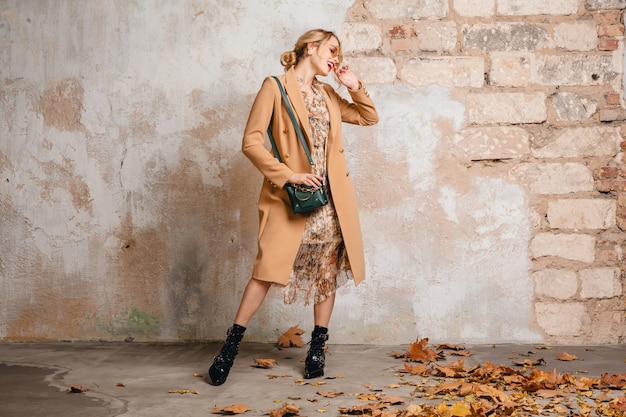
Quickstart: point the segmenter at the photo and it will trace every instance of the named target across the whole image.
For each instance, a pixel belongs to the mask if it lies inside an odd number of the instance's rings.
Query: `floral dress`
[[[344,244],[338,219],[330,191],[327,187],[330,203],[307,214],[305,229],[299,249],[287,284],[284,289],[284,303],[289,304],[302,301],[306,306],[312,302],[316,304],[335,294],[337,288],[353,278]],[[313,95],[302,89],[302,94],[308,111],[312,134],[310,139],[311,147],[311,155],[314,162],[313,173],[326,178],[326,146],[330,124],[328,110],[324,99],[322,83],[315,79],[312,85]]]

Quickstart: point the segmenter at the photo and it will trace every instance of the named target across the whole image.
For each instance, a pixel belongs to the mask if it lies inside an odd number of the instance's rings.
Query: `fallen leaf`
[[[221,408],[215,405],[211,412],[214,414],[224,414],[228,415],[241,414],[251,410],[250,408],[243,404],[235,404]]]
[[[463,402],[458,402],[454,404],[453,404],[450,410],[450,416],[461,417],[469,416],[473,415],[469,405]]]
[[[117,382],[116,385],[116,387],[125,387],[125,385],[121,382]]]
[[[380,399],[382,403],[394,405],[402,404],[406,401],[401,397],[397,396],[385,396]]]
[[[277,361],[274,359],[260,359],[254,358],[256,359],[253,359],[256,365],[256,367],[263,368],[270,368],[277,365]]]
[[[609,407],[612,409],[619,410],[623,412],[626,412],[626,398],[625,396],[621,396],[616,398],[610,402]]]
[[[567,352],[561,352],[556,356],[558,360],[565,361],[571,361],[579,359],[576,355],[565,353]]]
[[[289,403],[286,403],[280,408],[268,411],[268,412],[264,414],[270,414],[270,417],[281,417],[291,415],[299,415],[300,411],[300,409],[297,405]]]
[[[428,363],[437,361],[439,355],[434,350],[427,347],[428,342],[429,338],[425,338],[421,340],[416,339],[416,342],[409,345],[408,352],[408,357],[413,361],[423,362]]]
[[[610,376],[607,374],[603,374],[600,380],[602,384],[608,388],[615,389],[626,389],[626,374],[614,375]]]
[[[69,394],[70,393],[82,393],[87,391],[88,390],[79,385],[75,385],[77,386],[69,386],[67,390]]]
[[[168,393],[171,394],[188,394],[190,393],[195,395],[199,395],[201,394],[197,391],[188,389],[179,389],[177,390],[169,390]]]
[[[543,358],[539,358],[535,360],[526,359],[522,361],[515,361],[514,364],[517,365],[527,367],[533,367],[545,364],[546,363],[544,359]]]
[[[277,343],[278,346],[283,348],[296,347],[303,347],[304,343],[301,335],[305,333],[304,331],[297,326],[293,326],[280,336]]]
[[[327,391],[322,391],[318,390],[317,393],[317,394],[327,398],[334,398],[336,397],[344,394],[343,392]]]
[[[404,373],[409,373],[413,375],[428,376],[429,376],[431,371],[428,367],[428,366],[424,364],[420,364],[415,366],[410,365],[409,363],[405,362],[404,365],[404,369],[401,369],[397,372]]]

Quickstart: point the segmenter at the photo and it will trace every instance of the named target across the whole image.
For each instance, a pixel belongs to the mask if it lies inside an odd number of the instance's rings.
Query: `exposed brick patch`
[[[613,179],[618,178],[620,171],[620,169],[616,167],[612,167],[606,166],[607,167],[602,167],[598,169],[594,173],[595,178],[600,179]]]
[[[599,41],[598,45],[598,49],[602,51],[613,51],[618,49],[619,47],[619,42],[617,39],[609,38],[600,38]]]
[[[600,26],[598,29],[598,36],[605,37],[614,37],[623,36],[624,34],[624,26],[621,24],[611,24],[613,25],[608,25]]]
[[[605,95],[606,104],[609,105],[619,105],[620,103],[620,94],[616,93],[609,93]]]
[[[621,13],[618,11],[613,11],[609,12],[605,12],[594,14],[595,21],[600,25],[608,25],[617,24],[621,23]]]
[[[606,179],[602,180],[597,180],[595,184],[596,184],[596,189],[600,192],[626,192],[626,179]]]

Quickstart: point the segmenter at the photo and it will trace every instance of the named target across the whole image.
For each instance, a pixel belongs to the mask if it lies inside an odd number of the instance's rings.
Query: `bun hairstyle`
[[[312,29],[301,35],[297,40],[293,50],[285,52],[280,56],[280,61],[286,71],[297,64],[305,55],[307,48],[307,44],[312,43],[316,44],[318,46],[330,39],[331,37],[335,37],[339,43],[339,47],[337,53],[337,58],[341,64],[342,58],[341,45],[337,36],[331,31],[320,29]]]

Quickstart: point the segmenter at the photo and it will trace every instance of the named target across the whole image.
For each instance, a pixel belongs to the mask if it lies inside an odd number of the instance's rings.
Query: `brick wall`
[[[344,50],[351,65],[370,84],[405,84],[415,87],[435,85],[448,87],[464,100],[466,108],[465,127],[456,133],[458,148],[451,151],[460,163],[522,185],[527,189],[534,222],[529,248],[535,285],[535,321],[547,341],[557,343],[616,343],[626,341],[626,321],[624,315],[624,290],[626,239],[626,117],[623,91],[624,35],[623,12],[626,0],[378,0],[357,3],[352,7],[342,33]]]

